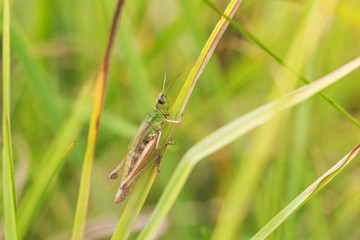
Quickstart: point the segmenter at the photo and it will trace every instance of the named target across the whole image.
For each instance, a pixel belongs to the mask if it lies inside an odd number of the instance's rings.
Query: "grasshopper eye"
[[[158,103],[163,104],[165,103],[165,101],[161,95],[158,99]]]

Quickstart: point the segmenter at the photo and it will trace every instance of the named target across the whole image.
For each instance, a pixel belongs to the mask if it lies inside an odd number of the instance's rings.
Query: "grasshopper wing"
[[[131,184],[132,180],[133,182],[138,175],[139,177],[139,172],[141,172],[145,170],[144,166],[145,164],[153,153],[156,147],[156,145],[157,139],[155,138],[151,140],[146,146],[139,158],[132,170],[127,177],[121,184],[121,186],[127,185]]]
[[[146,138],[150,131],[150,125],[147,121],[143,121],[137,133],[133,138],[130,143],[128,147],[129,151],[130,154],[134,153],[135,150],[138,145],[138,143],[142,141]],[[125,157],[119,165],[110,173],[110,177],[111,179],[115,179],[119,176],[121,171],[123,171],[124,167],[126,169],[128,169],[128,165],[125,164],[129,161],[131,161],[131,158],[130,160],[127,154]]]
[[[130,152],[135,149],[138,143],[143,139],[147,137],[147,136],[150,132],[150,123],[146,121],[143,121],[140,126],[137,132],[130,142],[128,146],[128,148],[129,152]]]

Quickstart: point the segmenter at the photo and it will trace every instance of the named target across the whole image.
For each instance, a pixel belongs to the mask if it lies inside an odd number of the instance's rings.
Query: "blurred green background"
[[[25,239],[68,239],[71,233],[90,116],[94,80],[102,60],[115,4],[114,0],[60,1],[34,0],[20,1],[12,1],[11,43],[12,47],[12,128],[19,223],[30,208],[36,205],[22,234]],[[159,239],[208,239],[219,222],[218,216],[223,206],[225,196],[235,191],[240,197],[236,206],[238,215],[237,239],[248,239],[303,190],[347,153],[359,140],[359,129],[318,96],[311,99],[247,135],[213,155],[196,167],[170,214],[159,231]],[[115,205],[112,200],[120,182],[109,180],[108,175],[125,156],[128,144],[150,107],[156,94],[161,91],[165,62],[168,62],[168,82],[179,73],[183,74],[169,90],[168,96],[173,103],[206,40],[219,18],[218,14],[202,1],[184,0],[126,1],[122,15],[112,57],[94,164],[86,233],[86,239],[109,239],[125,205]],[[198,82],[173,137],[177,145],[168,147],[157,177],[134,229],[133,239],[144,225],[181,157],[189,147],[224,124],[303,84],[257,46],[233,28],[229,26]],[[358,56],[360,47],[360,2],[356,0],[331,1],[293,0],[243,1],[234,18],[294,69],[311,80],[317,79]],[[359,159],[355,161],[314,198],[288,219],[269,239],[360,239],[360,203]],[[325,91],[330,96],[356,118],[360,117],[359,70]],[[49,172],[53,177],[48,188],[32,206],[29,202],[36,188]],[[78,142],[65,161],[52,164],[58,148],[66,148],[74,139]],[[228,2],[217,0],[215,4],[222,10]]]

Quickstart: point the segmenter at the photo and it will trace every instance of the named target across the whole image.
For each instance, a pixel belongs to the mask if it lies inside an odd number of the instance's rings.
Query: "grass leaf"
[[[17,208],[15,188],[14,178],[13,161],[11,137],[10,116],[10,45],[10,4],[9,0],[4,0],[3,3],[3,70],[3,111],[2,115],[3,143],[2,149],[3,191],[3,205],[4,209],[5,235],[6,239],[20,239],[17,220]]]
[[[95,90],[94,102],[89,129],[87,146],[84,158],[84,161],[81,176],[79,192],[73,229],[72,239],[82,239],[83,235],[83,231],[85,224],[90,191],[90,187],[91,175],[95,150],[96,140],[98,132],[98,123],[99,123],[102,106],[105,90],[105,77],[104,68],[102,68],[97,78]]]
[[[255,240],[259,240],[264,239],[272,232],[288,217],[301,206],[308,201],[311,197],[325,186],[340,172],[345,168],[347,164],[351,162],[352,159],[356,156],[360,149],[360,142],[353,150],[338,162],[330,169],[319,178],[298,196],[281,211],[257,233],[251,239]]]
[[[91,177],[96,143],[101,113],[105,95],[110,57],[114,39],[116,33],[118,22],[124,1],[125,0],[119,0],[117,6],[113,19],[107,47],[102,65],[96,80],[95,91],[92,111],[88,135],[87,145],[84,160],[81,176],[79,192],[73,228],[72,238],[73,240],[82,239],[86,220],[89,198]]]

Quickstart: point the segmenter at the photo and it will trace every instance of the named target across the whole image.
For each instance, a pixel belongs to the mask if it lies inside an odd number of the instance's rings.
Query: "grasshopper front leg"
[[[160,146],[160,141],[162,133],[162,128],[160,128],[158,129],[159,133],[158,137],[156,141],[156,150],[157,150],[163,147],[164,146],[169,144],[170,143],[166,143]],[[174,124],[179,124],[181,123],[181,119],[179,120],[171,120],[166,118],[165,117],[163,121],[166,122]]]
[[[162,133],[162,128],[161,128],[157,131],[159,131],[158,140],[157,138],[156,146],[156,150],[157,150],[163,147],[164,146],[169,144],[170,143],[166,143],[163,145],[159,146]],[[181,122],[181,116],[179,120],[172,120],[165,118],[164,118],[163,122],[165,122],[173,124],[180,124]]]
[[[170,120],[165,118],[165,120],[164,121],[169,123],[176,124],[180,124],[181,122],[181,120]]]
[[[176,124],[180,124],[181,123],[182,115],[184,114],[181,114],[180,117],[180,119],[176,120],[172,120],[165,118],[164,117],[164,121],[169,123]]]
[[[168,142],[160,146],[158,145],[160,145],[160,141],[162,133],[161,129],[160,129],[156,144],[156,150],[160,149],[161,148],[164,146],[168,145],[172,145]],[[182,115],[181,115],[179,120],[171,120],[166,118],[165,117],[163,121],[168,123],[175,124],[179,124],[181,123],[181,119]],[[162,156],[160,156],[157,161],[157,169],[159,173],[160,171],[159,167],[162,159]]]

